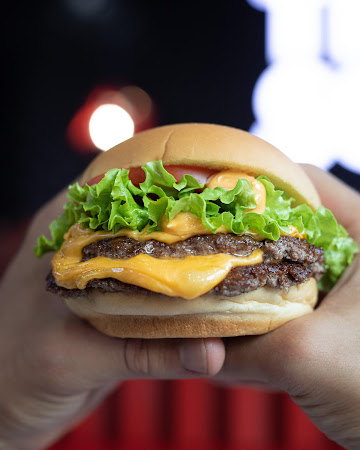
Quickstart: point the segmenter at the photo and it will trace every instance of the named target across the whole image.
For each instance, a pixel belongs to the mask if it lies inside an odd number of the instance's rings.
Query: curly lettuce
[[[249,181],[240,178],[234,188],[230,190],[220,187],[206,188],[190,175],[184,175],[179,182],[165,170],[161,161],[152,161],[142,167],[146,175],[145,181],[136,187],[129,178],[129,169],[113,169],[107,172],[101,181],[94,185],[81,186],[77,183],[68,187],[68,201],[65,205],[63,214],[50,224],[51,239],[40,235],[34,252],[39,257],[50,251],[56,251],[61,247],[65,234],[74,223],[81,223],[84,228],[89,228],[95,231],[104,230],[116,232],[122,228],[141,231],[147,226],[149,233],[160,230],[164,214],[169,221],[181,212],[189,212],[200,218],[204,226],[214,232],[223,225],[231,232],[237,234],[246,233],[249,229],[268,239],[277,240],[282,233],[290,233],[291,227],[296,227],[300,234],[305,233],[308,242],[324,249],[326,274],[319,283],[320,289],[330,290],[345,269],[351,262],[358,249],[357,245],[342,226],[338,224],[331,211],[321,206],[314,213],[305,203],[292,208],[293,199],[287,197],[283,191],[279,190],[264,176],[256,178],[264,184],[266,191],[266,207],[263,214],[251,212],[256,206],[253,189]]]

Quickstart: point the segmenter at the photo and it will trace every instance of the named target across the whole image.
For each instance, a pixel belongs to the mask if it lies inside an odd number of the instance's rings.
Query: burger
[[[303,170],[270,144],[244,131],[230,127],[208,124],[178,124],[155,128],[140,133],[95,158],[82,175],[80,182],[70,186],[63,214],[50,224],[51,238],[39,236],[35,252],[38,257],[49,251],[54,251],[51,272],[47,278],[47,289],[63,297],[69,309],[105,334],[124,338],[217,337],[263,334],[290,320],[311,312],[316,304],[319,290],[330,290],[358,250],[355,243],[329,210],[322,206],[315,188]]]

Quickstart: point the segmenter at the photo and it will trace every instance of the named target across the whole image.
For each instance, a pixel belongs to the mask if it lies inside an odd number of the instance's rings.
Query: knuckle
[[[60,389],[67,386],[67,381],[71,375],[71,363],[68,357],[68,351],[62,341],[56,339],[56,335],[49,333],[37,342],[36,349],[32,357],[31,365],[36,374],[38,374],[39,380],[45,387],[59,390]]]
[[[320,326],[315,329],[311,324],[311,318],[304,317],[300,319],[292,321],[284,326],[284,330],[279,330],[278,337],[276,344],[277,351],[275,357],[276,363],[272,365],[272,378],[280,382],[281,386],[288,392],[294,395],[302,395],[305,388],[308,389],[311,384],[311,379],[315,374],[321,370],[320,364],[326,364],[327,359],[324,353],[324,336],[323,331]]]
[[[127,339],[125,344],[124,353],[124,358],[126,367],[129,372],[137,375],[141,375],[145,376],[150,375],[150,361],[148,347],[144,339]]]
[[[145,339],[127,339],[125,344],[124,353],[124,360],[127,371],[139,377],[149,377],[156,376],[161,371],[162,361],[161,353],[158,346],[156,344]]]

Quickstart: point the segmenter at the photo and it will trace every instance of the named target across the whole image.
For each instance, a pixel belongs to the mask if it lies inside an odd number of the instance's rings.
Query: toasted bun
[[[230,127],[210,124],[194,124],[190,123],[164,126],[148,130],[137,134],[132,138],[99,155],[88,167],[80,180],[84,184],[94,177],[114,168],[125,168],[138,167],[152,160],[162,160],[164,164],[183,164],[213,168],[217,169],[238,168],[254,176],[265,175],[273,182],[275,186],[294,198],[297,204],[305,203],[315,210],[320,204],[319,197],[312,183],[300,166],[295,164],[272,145],[244,131]]]
[[[311,312],[317,300],[317,287],[314,278],[304,283],[287,289],[262,288],[231,298],[207,295],[191,300],[163,296],[158,294],[140,295],[126,295],[119,293],[104,293],[95,289],[89,290],[86,298],[66,298],[66,303],[74,313],[87,320],[100,331],[111,336],[141,338],[198,337],[219,337],[261,334],[272,330],[290,320]],[[219,169],[236,168],[254,176],[265,175],[279,188],[295,199],[297,204],[305,203],[315,210],[320,204],[318,195],[310,180],[301,168],[270,144],[244,131],[224,126],[205,124],[179,124],[156,128],[140,133],[97,157],[84,172],[80,183],[84,184],[94,177],[114,168],[125,168],[138,167],[152,160],[162,160],[164,164],[182,164]]]
[[[271,331],[286,322],[311,312],[317,300],[317,288],[315,279],[311,279],[306,282],[286,289],[278,289],[265,287],[234,297],[228,298],[206,295],[193,300],[187,300],[180,298],[172,298],[161,295],[125,295],[117,293],[103,293],[96,290],[89,291],[87,298],[66,298],[66,303],[74,313],[90,322],[94,327],[107,335],[124,338],[152,338],[223,337],[261,334]]]

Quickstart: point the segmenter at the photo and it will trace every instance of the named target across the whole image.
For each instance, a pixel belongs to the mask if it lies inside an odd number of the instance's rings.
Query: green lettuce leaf
[[[64,235],[69,229],[73,224],[78,222],[81,214],[81,207],[76,205],[72,201],[68,201],[64,206],[64,210],[63,214],[56,219],[50,223],[49,228],[51,235],[51,240],[43,235],[39,236],[37,240],[37,244],[34,250],[35,254],[39,258],[48,252],[58,250],[61,246],[64,240]]]
[[[82,187],[77,183],[69,187],[68,195],[69,201],[65,204],[63,214],[50,224],[51,239],[40,235],[34,253],[39,257],[50,251],[56,251],[61,247],[64,235],[74,223],[81,223],[84,228],[117,232],[121,227],[140,231],[147,227],[149,232],[160,230],[164,215],[169,221],[182,212],[190,212],[200,218],[204,226],[214,233],[223,225],[231,232],[237,234],[255,231],[265,238],[273,240],[279,239],[281,233],[290,233],[290,227],[296,227],[300,233],[305,233],[308,242],[324,249],[326,266],[326,273],[319,285],[321,289],[328,290],[334,285],[358,250],[357,245],[342,226],[338,224],[331,211],[321,206],[314,213],[306,204],[292,207],[293,199],[287,197],[283,191],[279,190],[264,176],[257,177],[265,187],[267,196],[264,214],[251,212],[257,206],[251,183],[245,179],[239,179],[235,187],[230,190],[220,187],[206,188],[190,175],[184,175],[179,182],[165,170],[161,161],[152,161],[142,167],[146,175],[145,181],[137,187],[129,180],[129,171],[125,169],[113,169],[107,172],[100,182],[92,186],[86,185]]]

